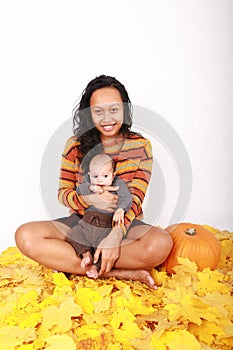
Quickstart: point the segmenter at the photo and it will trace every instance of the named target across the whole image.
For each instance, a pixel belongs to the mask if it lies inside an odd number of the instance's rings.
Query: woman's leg
[[[66,236],[70,228],[62,223],[50,221],[41,221],[37,222],[33,222],[24,224],[18,228],[15,235],[16,245],[23,254],[39,263],[56,270],[66,272],[80,274],[86,274],[86,270],[80,267],[81,260],[76,254],[71,245],[65,241]]]
[[[161,228],[147,225],[140,225],[134,227],[130,229],[127,235],[127,239],[122,240],[120,257],[117,261],[115,265],[116,268],[121,268],[126,266],[130,269],[144,269],[148,270],[159,265],[166,260],[171,250],[173,245],[173,241],[170,235],[165,231]]]

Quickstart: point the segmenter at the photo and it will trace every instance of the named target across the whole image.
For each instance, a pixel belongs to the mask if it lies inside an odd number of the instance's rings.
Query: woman
[[[59,191],[59,201],[71,209],[70,216],[52,221],[26,223],[19,227],[15,234],[16,244],[22,253],[41,264],[56,270],[81,275],[85,275],[88,268],[81,267],[81,258],[77,257],[73,248],[65,239],[70,229],[77,224],[88,206],[93,205],[101,210],[113,212],[117,205],[117,195],[113,192],[117,189],[112,186],[107,187],[102,194],[91,194],[83,196],[76,193],[76,188],[83,180],[89,157],[97,149],[110,155],[116,163],[116,172],[126,183],[132,195],[133,203],[131,207],[125,215],[124,222],[120,227],[114,227],[110,234],[98,245],[94,258],[96,261],[101,253],[102,261],[99,276],[136,280],[143,282],[152,288],[157,289],[155,282],[148,271],[152,268],[161,264],[167,257],[172,247],[172,238],[160,228],[151,226],[141,221],[142,215],[142,204],[150,179],[152,164],[152,154],[150,142],[140,135],[130,131],[132,123],[131,104],[128,94],[124,86],[113,77],[102,75],[92,80],[87,86],[82,95],[79,105],[74,112],[74,136],[67,141],[62,157],[61,173]]]

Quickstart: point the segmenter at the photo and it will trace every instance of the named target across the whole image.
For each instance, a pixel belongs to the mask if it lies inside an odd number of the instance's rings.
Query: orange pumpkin
[[[220,244],[216,237],[208,230],[202,226],[197,224],[185,223],[178,224],[172,225],[165,229],[172,236],[174,244],[172,250],[164,264],[167,272],[170,273],[174,272],[173,268],[178,264],[177,258],[179,257],[188,258],[192,261],[196,263],[199,271],[202,271],[205,267],[209,267],[212,271],[216,267],[219,262],[220,258],[221,250]]]

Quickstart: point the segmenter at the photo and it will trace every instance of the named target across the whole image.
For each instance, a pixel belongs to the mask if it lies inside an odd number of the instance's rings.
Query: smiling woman
[[[131,103],[125,87],[115,78],[103,75],[92,80],[87,86],[83,93],[79,104],[74,112],[74,136],[68,139],[62,157],[59,191],[59,201],[70,209],[70,216],[52,221],[27,223],[18,228],[15,236],[17,245],[24,254],[40,263],[56,270],[83,275],[88,274],[89,266],[82,267],[80,257],[76,255],[75,251],[71,245],[66,239],[73,227],[79,225],[86,209],[93,206],[100,211],[113,213],[117,207],[118,197],[115,186],[111,185],[101,193],[93,193],[82,195],[77,191],[78,186],[84,182],[90,158],[96,153],[107,153],[115,163],[115,171],[117,176],[124,181],[132,198],[132,205],[124,214],[123,222],[119,225],[112,225],[110,232],[98,245],[94,260],[101,256],[101,266],[98,276],[137,280],[145,283],[153,289],[157,288],[149,270],[165,261],[172,248],[172,238],[160,228],[149,225],[142,221],[143,214],[142,205],[150,181],[153,159],[150,141],[141,135],[131,131],[132,120]]]

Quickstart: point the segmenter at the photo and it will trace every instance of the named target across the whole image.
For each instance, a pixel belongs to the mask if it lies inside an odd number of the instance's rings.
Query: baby
[[[90,194],[94,192],[100,194],[104,192],[106,186],[117,186],[116,194],[118,195],[118,206],[114,213],[100,210],[93,206],[88,207],[85,211],[83,217],[79,222],[69,233],[66,239],[73,247],[75,250],[77,255],[82,258],[81,265],[85,269],[89,264],[91,268],[87,271],[87,275],[92,278],[97,278],[101,265],[101,258],[95,263],[93,263],[93,256],[97,246],[111,231],[113,226],[120,226],[121,223],[124,223],[124,214],[132,206],[132,197],[126,185],[123,180],[116,176],[114,162],[110,156],[101,153],[93,157],[90,162],[88,176],[89,174],[90,181],[86,181],[78,186],[76,190],[78,194],[85,195]]]

